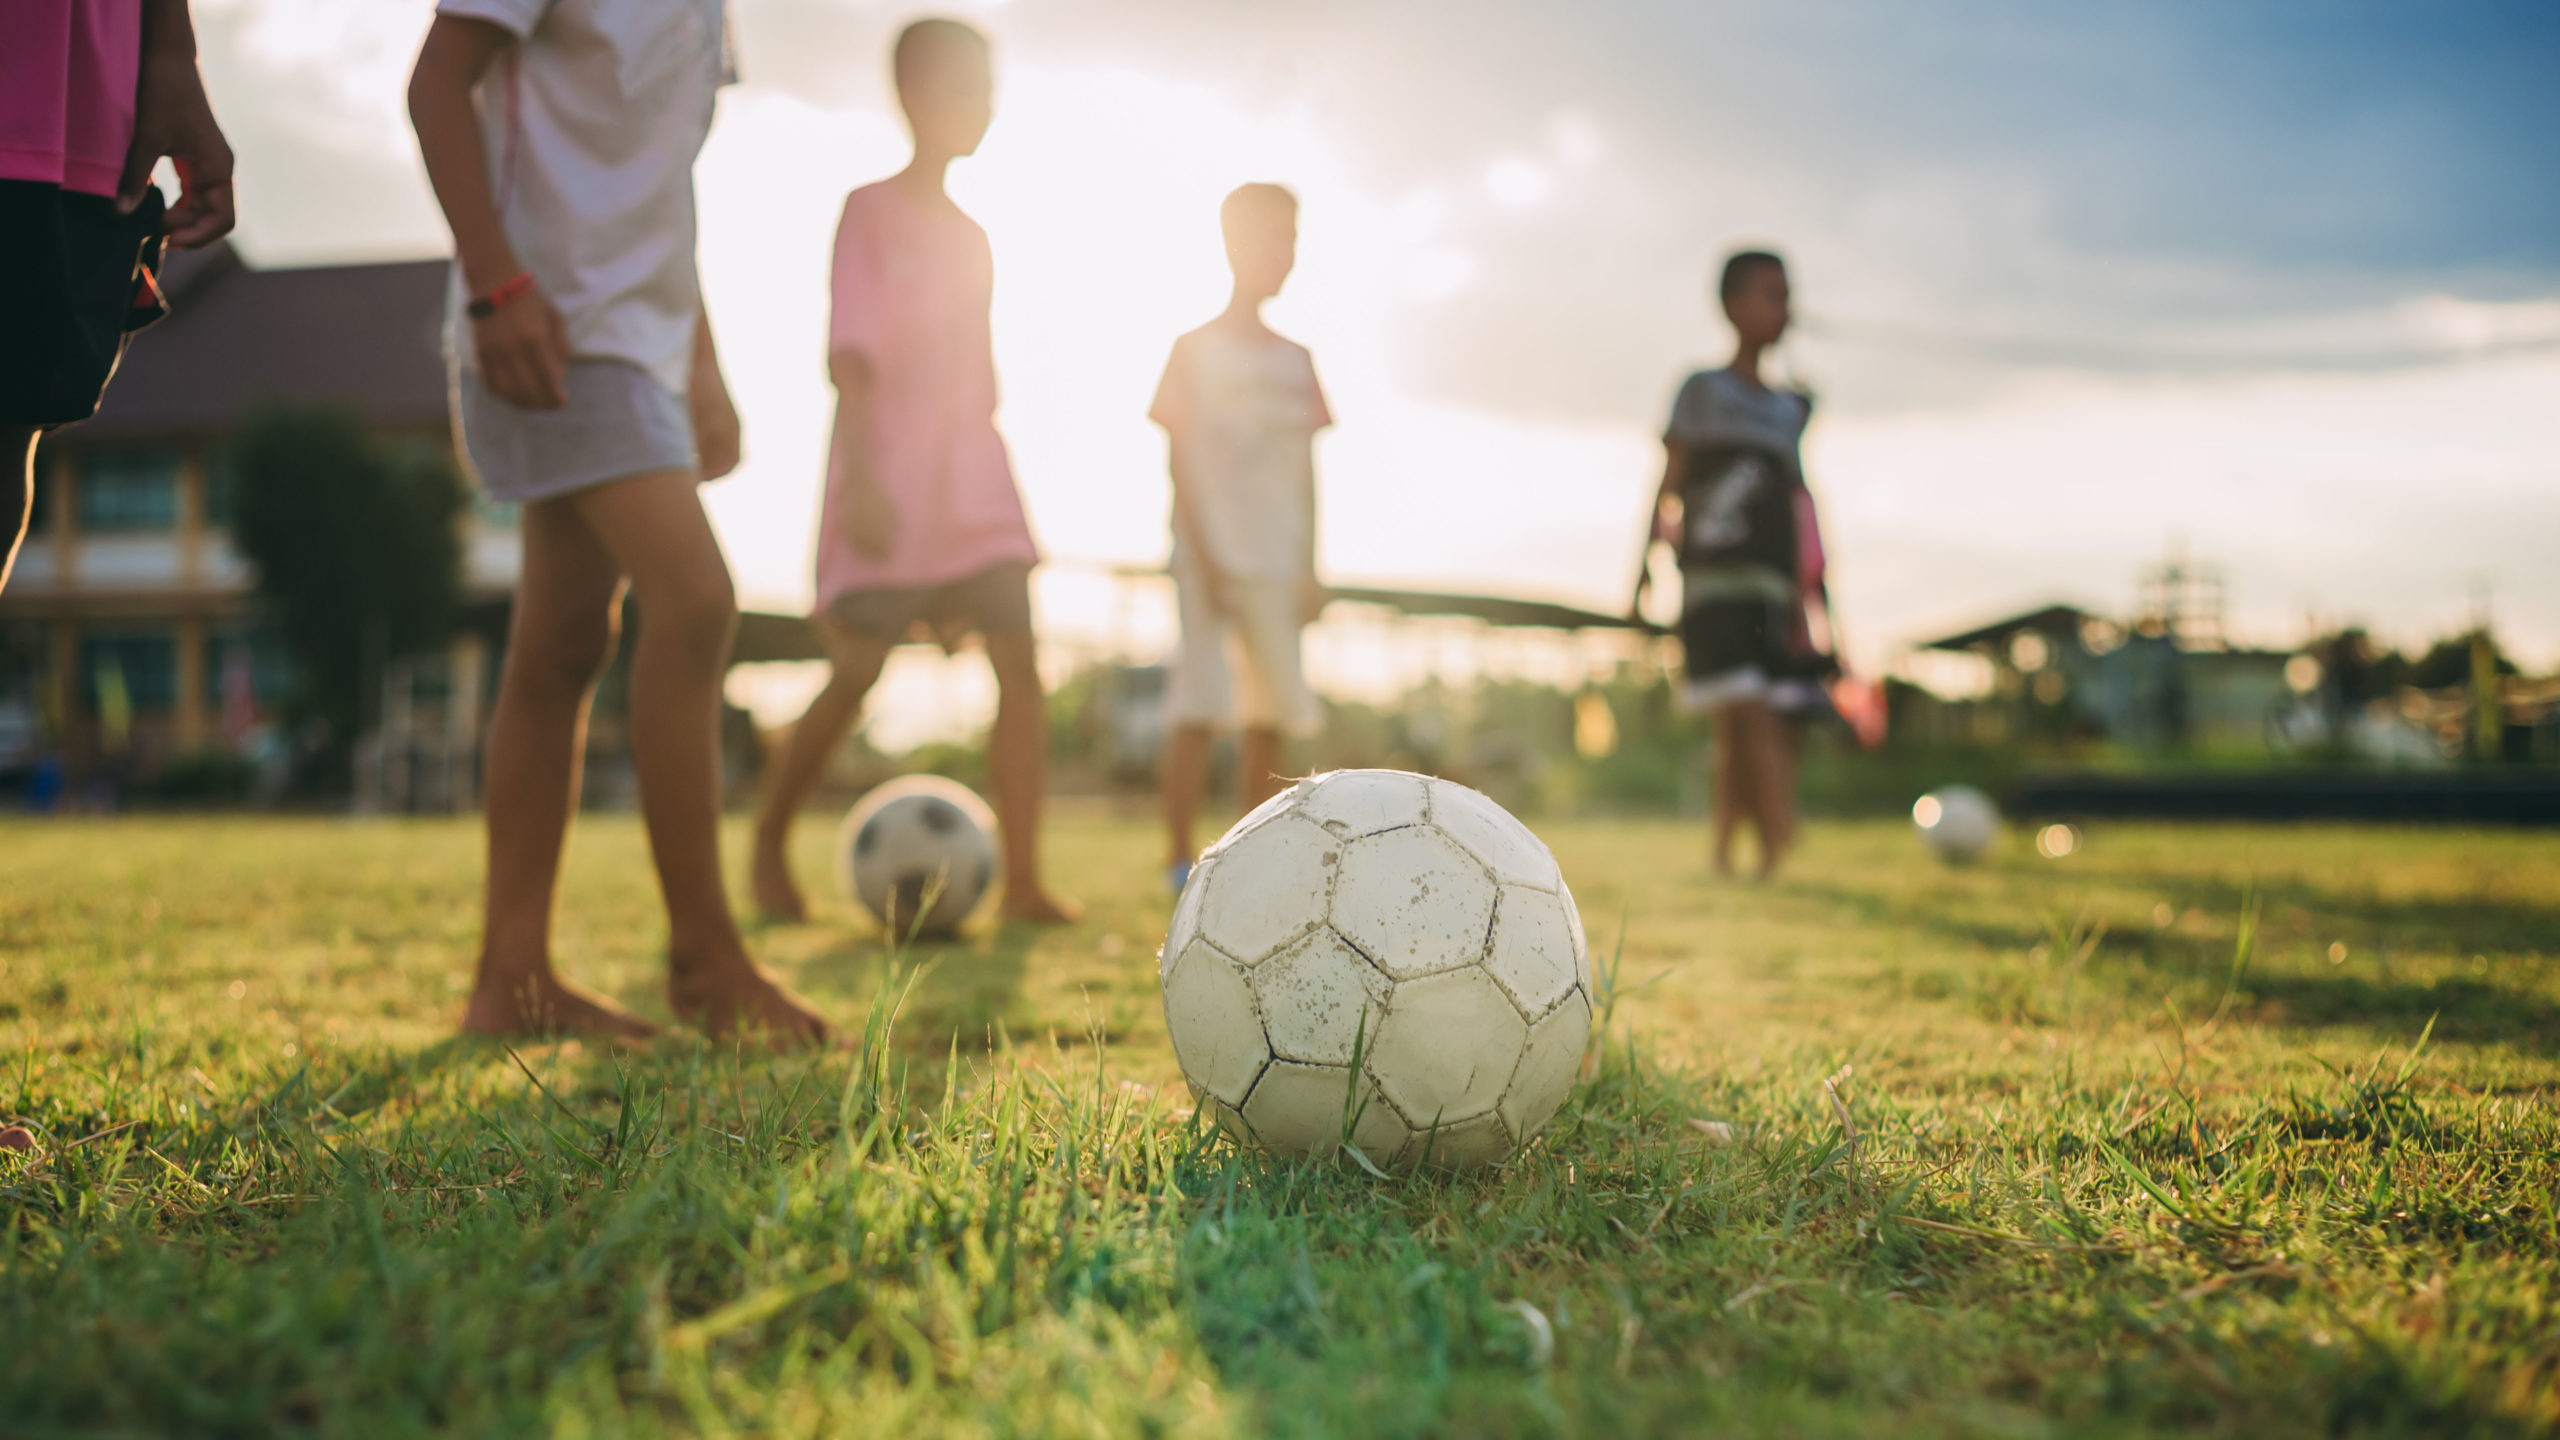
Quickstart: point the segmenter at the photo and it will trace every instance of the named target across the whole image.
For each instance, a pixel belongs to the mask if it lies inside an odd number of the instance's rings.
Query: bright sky
[[[1162,440],[1142,416],[1168,343],[1223,302],[1216,202],[1242,180],[1286,182],[1302,195],[1302,267],[1270,318],[1312,348],[1341,423],[1321,444],[1324,562],[1335,577],[1622,604],[1667,401],[1686,368],[1720,360],[1725,342],[1703,292],[1716,257],[1745,240],[1786,250],[1808,321],[1784,363],[1821,397],[1808,452],[1853,653],[1872,665],[1913,640],[2057,598],[2123,609],[2140,566],[2176,544],[2227,571],[2236,631],[2272,644],[2351,618],[2405,644],[2463,626],[2484,606],[2530,662],[2560,655],[2560,193],[2547,147],[2560,125],[2560,11],[2500,3],[2107,6],[1830,0],[1773,9],[1669,0],[1417,0],[1388,7],[1351,0],[1019,0],[954,6],[995,34],[1002,92],[994,131],[952,185],[994,242],[1003,417],[1038,534],[1055,558],[1147,562],[1165,553]],[[711,502],[750,603],[804,605],[828,398],[821,358],[825,258],[842,193],[904,162],[882,56],[906,9],[845,0],[735,0],[742,69],[698,169],[707,295],[747,428],[749,463]],[[262,265],[437,254],[445,243],[398,110],[402,81],[428,6],[416,0],[197,0],[214,98],[241,154],[242,247]]]

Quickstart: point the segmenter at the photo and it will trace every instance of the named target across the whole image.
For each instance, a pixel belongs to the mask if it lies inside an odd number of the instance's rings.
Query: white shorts
[[[567,405],[551,411],[521,409],[489,392],[476,374],[449,365],[450,396],[461,449],[486,496],[495,501],[524,503],[545,500],[636,475],[693,469],[698,461],[687,401],[640,367],[617,359],[571,359],[562,378]]]
[[[1796,678],[1771,679],[1759,666],[1745,666],[1712,676],[1685,680],[1677,700],[1684,713],[1704,713],[1745,701],[1762,700],[1779,713],[1792,716],[1815,711],[1829,702],[1823,688],[1811,680]]]
[[[1296,577],[1227,577],[1223,594],[1213,596],[1206,577],[1177,551],[1173,564],[1181,638],[1172,666],[1167,701],[1168,721],[1176,725],[1235,723],[1246,728],[1274,728],[1302,736],[1321,730],[1324,710],[1302,675],[1299,583]],[[1240,684],[1230,673],[1241,670]]]

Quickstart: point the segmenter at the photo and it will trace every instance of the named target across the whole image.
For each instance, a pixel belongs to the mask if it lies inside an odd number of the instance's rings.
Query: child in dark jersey
[[[1794,839],[1794,755],[1788,715],[1819,703],[1827,658],[1816,651],[1806,619],[1807,587],[1819,585],[1819,555],[1798,447],[1812,404],[1801,391],[1770,386],[1761,376],[1761,358],[1782,337],[1790,320],[1788,279],[1782,259],[1766,251],[1744,251],[1727,258],[1718,294],[1736,336],[1735,355],[1726,368],[1692,374],[1679,391],[1664,438],[1667,464],[1648,538],[1675,545],[1682,577],[1681,636],[1685,659],[1684,706],[1712,716],[1712,860],[1719,874],[1731,874],[1733,837],[1746,819],[1759,835],[1759,876],[1772,874]],[[1649,581],[1640,567],[1636,596],[1640,605]]]

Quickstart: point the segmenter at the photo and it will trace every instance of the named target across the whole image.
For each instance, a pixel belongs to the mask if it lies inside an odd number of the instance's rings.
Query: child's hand
[[[897,519],[895,509],[875,484],[860,484],[852,487],[845,522],[848,535],[858,553],[875,560],[884,559],[889,555],[895,538]]]
[[[174,163],[181,186],[180,198],[163,216],[163,230],[172,244],[190,248],[206,245],[232,231],[236,220],[233,189],[233,155],[211,111],[191,45],[188,49],[147,51],[142,61],[133,132],[117,194],[118,213],[130,213],[141,201],[153,170],[164,155]]]
[[[1331,597],[1329,589],[1312,570],[1301,575],[1299,586],[1299,615],[1301,624],[1312,624],[1318,619]]]
[[[1677,497],[1666,495],[1657,504],[1654,521],[1653,538],[1656,542],[1677,546],[1681,539],[1682,507]]]
[[[483,381],[491,393],[511,404],[527,409],[556,410],[565,407],[565,373],[570,353],[563,319],[537,286],[527,290],[486,318],[472,321],[472,338]]]
[[[698,476],[705,482],[721,479],[735,470],[742,459],[742,428],[740,418],[725,384],[715,371],[706,382],[697,378],[689,398],[689,408],[696,442]]]

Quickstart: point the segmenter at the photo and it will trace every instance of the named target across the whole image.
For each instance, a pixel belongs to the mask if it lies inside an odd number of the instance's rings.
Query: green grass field
[[[1604,1050],[1551,1130],[1499,1174],[1376,1179],[1350,1163],[1268,1163],[1196,1126],[1163,1034],[1152,955],[1166,916],[1148,824],[1093,808],[1062,815],[1051,839],[1062,888],[1092,910],[1069,932],[988,931],[906,968],[844,904],[755,937],[763,955],[870,1040],[859,1053],[783,1059],[674,1039],[639,1053],[450,1039],[476,937],[477,832],[468,822],[176,819],[0,824],[0,1106],[38,1131],[38,1150],[0,1157],[0,1430],[12,1435],[531,1434],[1381,1435],[1684,1434],[2552,1434],[2560,1419],[2560,835],[2357,830],[2101,828],[2059,863],[2015,840],[1991,865],[1943,871],[1897,825],[1816,825],[1791,876],[1768,889],[1708,883],[1694,827],[1652,822],[1547,824],[1601,959],[1618,958]],[[658,915],[635,821],[588,817],[574,840],[559,948],[572,971],[655,1015]],[[804,836],[813,878],[829,837]]]

